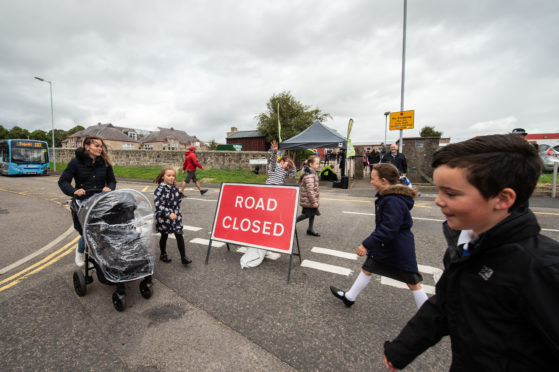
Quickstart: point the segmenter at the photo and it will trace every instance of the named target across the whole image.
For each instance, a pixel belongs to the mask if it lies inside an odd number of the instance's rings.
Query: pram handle
[[[88,197],[94,194],[102,192],[104,190],[101,188],[93,188],[95,189],[91,189],[85,190],[85,194],[81,196],[74,195],[74,198],[80,200],[81,200],[85,197]]]

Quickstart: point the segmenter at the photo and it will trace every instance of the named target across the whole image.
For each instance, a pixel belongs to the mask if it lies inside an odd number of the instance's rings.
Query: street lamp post
[[[406,44],[406,34],[407,12],[407,0],[404,0],[403,24],[403,32],[402,55],[402,63],[401,86],[401,102],[400,111],[404,111],[404,97],[405,75],[405,66]],[[403,131],[404,130],[400,129],[399,146],[399,151],[403,153]]]
[[[39,77],[35,77],[35,80],[36,79],[43,82],[47,82],[49,85],[50,91],[51,111],[51,115],[52,135],[52,144],[53,164],[53,169],[55,173],[56,171],[56,167],[55,146],[55,138],[54,127],[53,108],[52,87],[52,82]]]
[[[384,113],[385,117],[385,128],[384,143],[386,147],[387,135],[387,119],[389,114],[390,116],[390,112],[389,111]]]

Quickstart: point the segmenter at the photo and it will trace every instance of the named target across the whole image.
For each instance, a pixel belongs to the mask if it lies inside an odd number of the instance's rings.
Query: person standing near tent
[[[292,159],[284,155],[279,160],[277,159],[278,145],[277,141],[273,140],[271,144],[271,152],[268,164],[268,178],[265,183],[269,185],[283,185],[287,177],[291,176],[291,177],[295,176],[297,170]],[[261,264],[266,254],[266,250],[257,248],[249,247],[241,258],[240,260],[241,268],[248,268],[255,267]]]
[[[319,205],[319,182],[317,173],[320,165],[320,159],[315,155],[311,155],[305,162],[305,164],[302,170],[299,182],[300,186],[300,204],[302,207],[302,214],[297,217],[297,223],[308,218],[309,219],[309,223],[307,231],[307,235],[319,237],[319,233],[315,232],[313,228],[315,216],[321,215],[318,209]]]
[[[398,151],[398,147],[395,143],[390,146],[390,153],[383,156],[380,163],[392,163],[397,168],[399,172],[401,177],[406,177],[407,171],[407,161],[404,155]]]

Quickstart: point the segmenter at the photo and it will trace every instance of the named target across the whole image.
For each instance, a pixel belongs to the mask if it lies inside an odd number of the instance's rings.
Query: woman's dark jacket
[[[116,179],[111,166],[106,164],[102,157],[97,157],[94,164],[86,151],[81,147],[75,150],[75,158],[72,159],[60,177],[58,183],[61,190],[68,196],[74,196],[74,192],[78,189],[83,188],[84,190],[97,189],[101,189],[106,186],[112,190],[116,189]],[[71,185],[72,179],[76,180],[74,186]]]
[[[368,160],[370,165],[372,165],[380,162],[381,158],[380,153],[377,151],[372,151],[368,153]]]
[[[382,163],[391,163],[395,166],[396,166],[400,173],[401,174],[407,174],[407,161],[405,157],[402,153],[398,152],[397,152],[395,156],[391,155],[393,154],[389,152],[382,157],[381,162]]]
[[[460,232],[451,230],[445,223],[443,228],[448,244],[444,259],[445,270],[436,286],[436,294],[426,301],[394,341],[385,343],[385,356],[396,368],[401,369],[429,347],[437,343],[443,336],[450,335],[452,350],[452,371],[557,371],[559,367],[559,243],[539,234],[540,228],[534,215],[528,208],[513,213],[490,230],[480,235],[478,240],[469,247],[470,254],[462,258],[462,248],[455,246]]]
[[[116,180],[111,166],[106,164],[102,157],[97,157],[94,164],[86,151],[81,147],[75,150],[75,157],[69,163],[67,167],[63,172],[58,181],[59,188],[67,195],[73,197],[76,190],[82,188],[87,191],[93,189],[101,189],[106,186],[112,190],[116,189]],[[72,209],[72,215],[74,228],[82,235],[82,228],[76,213]],[[71,185],[72,179],[76,180],[74,186]],[[92,196],[86,194],[82,199]]]
[[[375,202],[375,230],[362,243],[367,249],[368,255],[373,257],[374,260],[389,266],[410,272],[418,273],[415,251],[414,237],[411,228],[413,224],[410,212],[414,204],[413,198],[417,195],[416,191],[404,185],[392,185],[381,192],[377,194],[377,199]]]

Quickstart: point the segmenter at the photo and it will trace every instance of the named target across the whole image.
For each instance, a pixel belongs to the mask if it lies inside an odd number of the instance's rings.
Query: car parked
[[[559,162],[559,150],[554,149],[559,146],[552,147],[546,144],[539,144],[539,155],[543,163],[543,170],[548,172],[553,170],[555,162]]]

